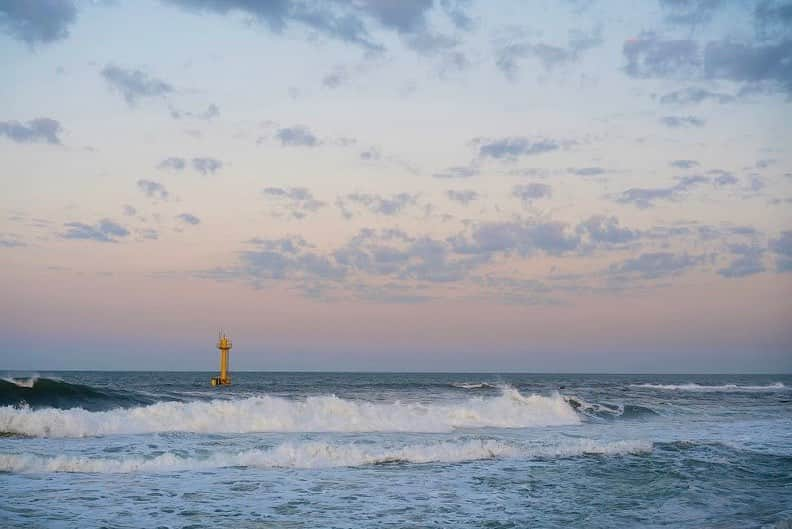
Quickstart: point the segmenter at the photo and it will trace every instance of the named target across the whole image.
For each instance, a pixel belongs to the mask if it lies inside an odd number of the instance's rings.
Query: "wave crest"
[[[556,446],[521,446],[494,440],[470,440],[405,446],[393,448],[354,444],[337,444],[322,442],[285,443],[268,449],[253,449],[233,454],[217,453],[202,457],[183,456],[173,453],[162,454],[152,458],[132,457],[119,459],[66,456],[43,456],[16,454],[0,454],[0,472],[29,473],[58,472],[93,473],[154,473],[229,467],[282,468],[317,468],[350,467],[394,463],[453,463],[498,458],[521,458],[532,459],[577,457],[588,455],[622,455],[652,452],[653,444],[647,441],[627,441],[603,442],[583,440]]]
[[[778,382],[766,385],[740,385],[734,384],[712,385],[702,385],[694,383],[678,384],[654,384],[650,383],[640,384],[631,384],[630,387],[658,390],[701,392],[769,392],[782,391],[788,389],[783,383]]]
[[[532,395],[524,396],[515,389],[507,388],[497,397],[478,397],[455,403],[416,404],[412,403],[378,403],[347,400],[332,396],[307,397],[303,402],[270,396],[262,396],[228,401],[162,402],[142,407],[95,412],[79,409],[38,409],[6,407],[0,408],[0,432],[37,437],[79,437],[121,434],[140,434],[162,432],[229,433],[270,432],[448,432],[461,428],[518,428],[578,424],[581,418],[558,393],[548,396]]]

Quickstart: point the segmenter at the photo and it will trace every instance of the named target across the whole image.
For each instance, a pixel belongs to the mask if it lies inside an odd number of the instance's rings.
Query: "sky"
[[[134,0],[0,0],[0,330],[1,369],[216,369],[216,330],[226,328],[234,340],[231,369],[580,372],[791,372],[792,356],[792,2],[765,0],[537,1],[413,0]]]

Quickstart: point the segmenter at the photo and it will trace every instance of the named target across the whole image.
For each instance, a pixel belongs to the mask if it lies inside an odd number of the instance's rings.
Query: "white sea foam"
[[[160,402],[149,406],[98,412],[91,412],[78,408],[64,410],[49,408],[43,409],[17,408],[8,406],[0,408],[0,432],[40,437],[77,437],[165,432],[230,433],[263,432],[447,432],[460,428],[519,428],[577,424],[582,420],[558,392],[550,396],[522,395],[514,388],[504,388],[498,397],[478,397],[454,403],[419,404],[415,403],[377,403],[347,400],[332,396],[316,396],[300,401],[270,396],[262,396],[243,399],[190,402]]]
[[[617,455],[649,453],[653,447],[650,441],[637,441],[600,442],[591,440],[580,440],[552,446],[520,446],[493,440],[471,440],[414,445],[394,448],[356,444],[337,444],[322,442],[285,443],[268,449],[253,449],[232,454],[216,453],[201,457],[184,456],[171,453],[162,454],[152,458],[132,457],[115,459],[72,456],[43,456],[24,454],[0,454],[0,472],[29,473],[62,472],[93,473],[154,473],[229,467],[286,468],[317,468],[350,467],[389,463],[454,463],[495,458],[564,458],[588,455]]]
[[[3,377],[2,380],[23,388],[33,388],[39,377],[38,375],[34,375],[31,377],[26,379],[6,377]]]
[[[735,384],[713,385],[700,385],[695,383],[677,384],[630,384],[631,387],[661,390],[686,391],[697,392],[770,392],[788,389],[783,383],[778,382],[773,384],[763,385],[739,385]]]
[[[483,382],[479,383],[468,383],[456,382],[451,384],[452,388],[453,387],[464,389],[475,389],[494,388],[498,386]]]

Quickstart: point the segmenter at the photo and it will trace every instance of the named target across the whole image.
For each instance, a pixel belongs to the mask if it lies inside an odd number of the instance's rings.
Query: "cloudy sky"
[[[789,372],[792,368],[792,8],[788,1],[664,0],[655,1],[283,0],[40,1],[4,0],[0,2],[0,270],[0,368],[207,369],[215,367],[214,337],[222,325],[235,337],[232,367],[247,369]]]

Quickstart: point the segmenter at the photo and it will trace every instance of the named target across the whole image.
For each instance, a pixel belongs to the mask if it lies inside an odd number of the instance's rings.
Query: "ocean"
[[[6,373],[0,382],[0,528],[305,528],[418,527],[491,528],[757,528],[792,529],[792,376],[334,373],[234,372],[232,386],[210,388],[210,372],[44,372],[36,374]]]

